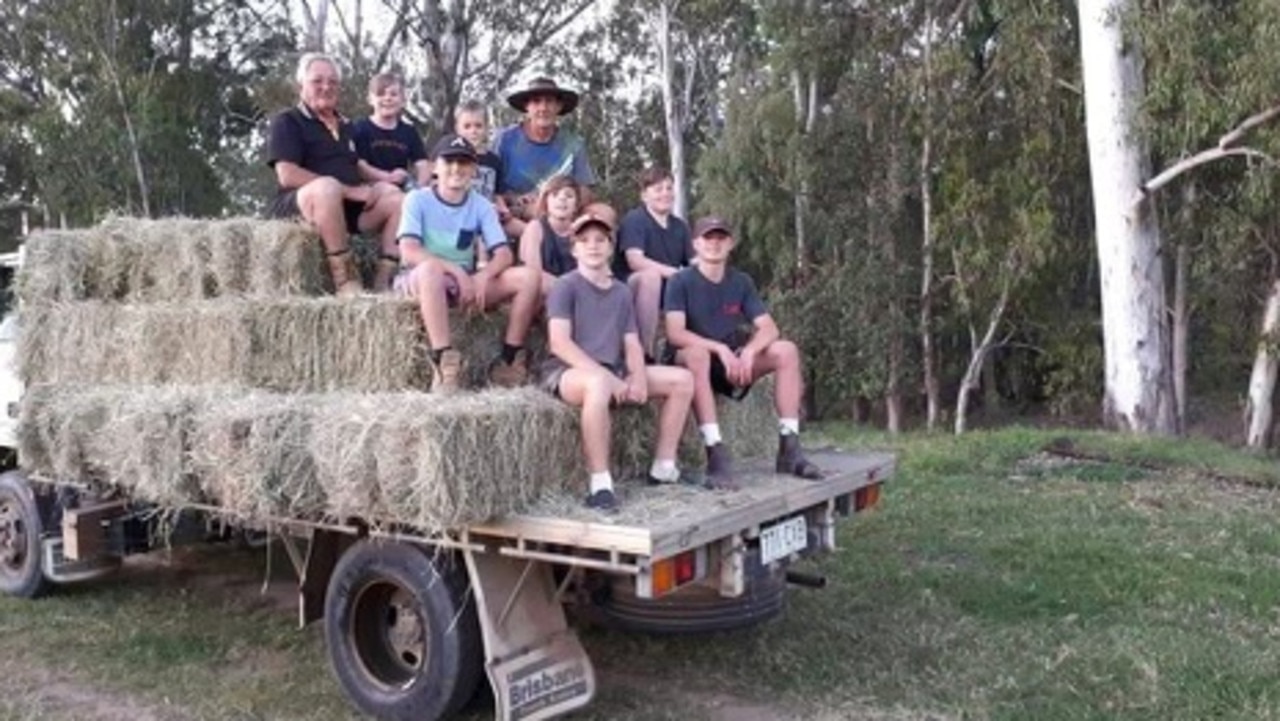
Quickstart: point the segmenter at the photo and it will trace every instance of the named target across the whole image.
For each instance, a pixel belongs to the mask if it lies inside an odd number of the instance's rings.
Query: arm
[[[296,190],[321,177],[325,177],[308,170],[293,162],[281,160],[275,163],[275,171],[280,188]],[[368,205],[373,197],[370,186],[351,186],[343,185],[343,199]]]
[[[750,341],[741,349],[740,354],[745,357],[749,351],[753,356],[764,350],[780,337],[780,332],[775,322],[770,315],[766,313],[756,318],[753,322],[755,330]]]
[[[423,159],[414,162],[413,166],[416,180],[420,187],[427,187],[431,184],[432,178],[432,166],[429,160]]]
[[[664,326],[668,342],[680,348],[702,348],[723,358],[725,354],[732,356],[732,351],[727,345],[695,333],[688,329],[686,323],[686,315],[684,311],[666,310]]]
[[[630,269],[634,272],[639,272],[647,270],[655,270],[664,278],[668,278],[680,269],[656,261],[649,258],[645,255],[644,251],[638,248],[628,248],[625,252],[625,258]]]
[[[536,270],[540,273],[543,271],[541,255],[541,248],[543,240],[543,233],[542,224],[538,222],[530,222],[525,227],[520,239],[519,246],[520,259],[523,264]]]
[[[394,171],[385,171],[374,166],[363,159],[358,159],[357,166],[361,178],[369,183],[384,182],[399,186],[407,176],[407,172],[401,169]]]
[[[645,403],[648,399],[647,379],[644,360],[644,352],[637,332],[632,331],[624,334],[624,342],[625,362],[627,370],[626,385],[626,399],[637,404]]]

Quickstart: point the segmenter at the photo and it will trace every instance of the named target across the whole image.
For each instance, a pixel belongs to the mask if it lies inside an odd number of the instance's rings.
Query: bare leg
[[[317,229],[326,252],[333,253],[346,249],[349,245],[349,235],[346,225],[343,201],[343,186],[332,177],[325,176],[314,179],[297,191],[297,202],[303,218]]]
[[[397,241],[401,207],[404,197],[400,190],[388,184],[380,183],[374,186],[378,195],[373,205],[365,210],[358,219],[360,230],[365,233],[378,232],[380,244],[380,256],[375,277],[373,291],[384,292],[390,288],[391,280],[398,268],[399,251]]]
[[[799,350],[794,343],[788,340],[780,339],[772,343],[758,356],[753,375],[755,380],[774,372],[776,378],[775,397],[775,408],[779,418],[798,418],[803,394],[803,382]]]
[[[655,457],[659,460],[674,460],[677,454],[679,441],[683,433],[694,391],[694,380],[692,374],[685,369],[669,366],[647,366],[645,373],[650,395],[662,399],[658,425],[658,435],[655,450]]]
[[[654,357],[658,324],[660,317],[662,278],[661,274],[654,270],[646,270],[631,274],[628,281],[634,296],[634,304],[641,342],[645,354],[650,358]]]
[[[584,456],[589,474],[608,471],[611,423],[609,404],[612,398],[613,383],[618,380],[604,371],[586,371],[570,368],[561,377],[559,391],[562,398],[570,404],[581,408],[581,425]]]
[[[526,266],[507,267],[495,280],[496,286],[487,299],[486,311],[510,300],[511,306],[504,341],[512,346],[523,346],[538,306],[540,295],[540,278],[538,272]]]
[[[676,357],[677,364],[689,370],[694,380],[693,408],[698,424],[703,425],[718,422],[715,398],[710,380],[711,357],[709,352],[700,348],[685,348],[678,351]]]
[[[414,267],[410,272],[409,283],[410,293],[418,302],[422,321],[432,350],[444,349],[451,345],[450,329],[448,317],[447,282],[443,265],[434,260],[427,260]]]

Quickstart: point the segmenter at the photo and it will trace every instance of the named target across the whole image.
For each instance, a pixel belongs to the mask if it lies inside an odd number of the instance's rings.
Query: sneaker
[[[809,480],[821,480],[824,476],[822,470],[805,457],[801,448],[800,439],[797,434],[779,435],[779,446],[776,463],[776,472],[788,474]]]
[[[523,348],[517,351],[511,363],[504,363],[500,357],[490,367],[489,378],[491,385],[507,388],[515,388],[527,384],[529,374],[527,364],[527,352]]]
[[[452,393],[460,390],[463,361],[461,353],[453,348],[443,352],[438,363],[431,363],[432,372],[431,392],[436,393]]]
[[[647,474],[646,478],[648,485],[652,486],[671,485],[679,484],[685,481],[683,474],[677,472],[676,477],[669,479],[658,478],[651,473]]]
[[[707,457],[706,476],[704,484],[707,488],[714,490],[736,490],[740,488],[733,479],[732,462],[728,448],[722,442],[707,447]]]
[[[619,505],[616,496],[612,490],[608,489],[602,489],[588,495],[585,500],[586,507],[608,513],[612,513],[617,512]]]

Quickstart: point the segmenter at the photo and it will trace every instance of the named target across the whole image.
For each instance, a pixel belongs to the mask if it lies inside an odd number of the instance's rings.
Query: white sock
[[[676,482],[679,478],[679,472],[674,459],[665,460],[655,459],[650,470],[650,476],[655,479],[665,482]]]
[[[604,490],[613,490],[613,481],[610,471],[606,471],[595,473],[591,473],[589,479],[589,493],[594,495],[597,491]]]
[[[799,435],[799,427],[800,423],[798,418],[779,418],[779,431],[780,435]]]
[[[718,422],[700,425],[699,430],[704,440],[705,446],[712,446],[721,443],[722,439],[720,429]]]

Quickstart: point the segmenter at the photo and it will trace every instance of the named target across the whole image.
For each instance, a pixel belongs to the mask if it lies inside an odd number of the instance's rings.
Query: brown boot
[[[436,393],[447,394],[456,392],[461,389],[461,379],[464,363],[460,352],[453,349],[447,349],[441,353],[439,362],[431,362],[432,372],[431,392]]]
[[[706,448],[707,457],[706,474],[704,482],[705,487],[714,490],[740,490],[733,477],[731,456],[728,448],[722,443],[717,443]]]
[[[824,476],[823,471],[805,457],[802,450],[799,436],[794,434],[779,435],[779,445],[776,463],[776,472],[788,474],[809,480],[821,480]]]
[[[345,248],[338,251],[334,251],[326,254],[326,259],[333,282],[336,296],[344,298],[349,298],[361,294],[364,290],[355,267],[350,248]]]
[[[527,366],[527,351],[521,347],[516,353],[511,363],[505,363],[500,357],[490,366],[489,379],[492,385],[507,388],[514,388],[522,386],[527,383],[529,373]]]
[[[375,274],[373,289],[374,293],[385,293],[391,289],[393,281],[400,267],[400,257],[384,254],[379,257]]]

